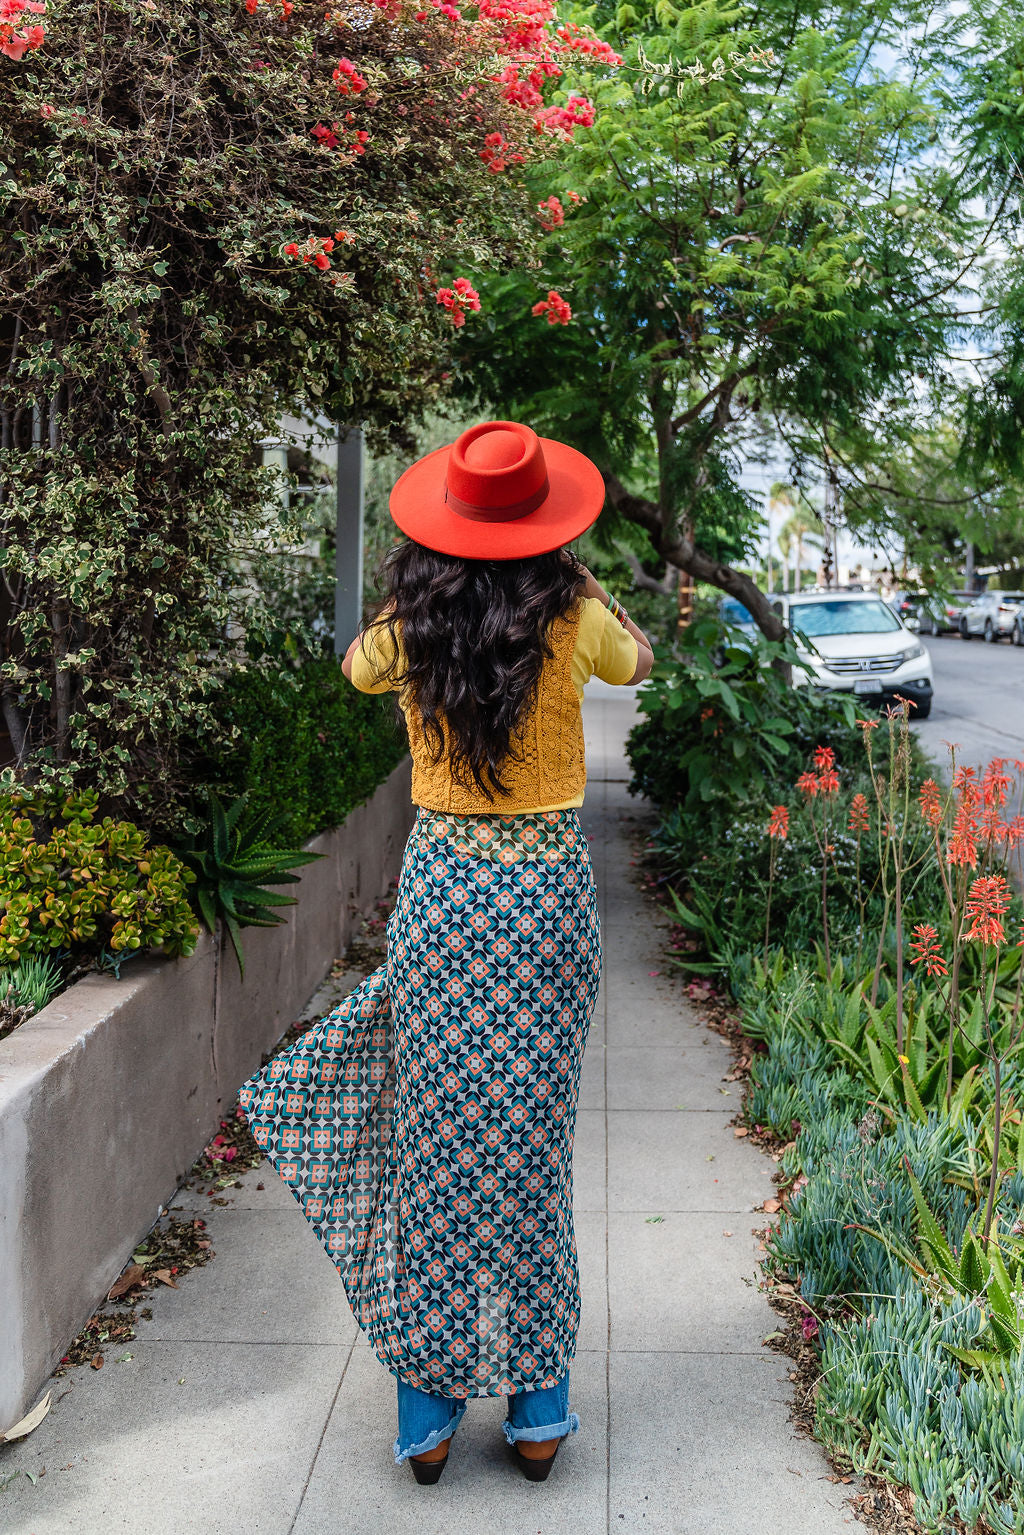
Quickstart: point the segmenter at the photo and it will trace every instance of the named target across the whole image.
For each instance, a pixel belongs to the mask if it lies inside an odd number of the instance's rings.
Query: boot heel
[[[431,1462],[420,1461],[413,1457],[409,1457],[409,1463],[412,1469],[416,1482],[421,1485],[433,1485],[438,1482],[447,1463],[447,1454],[443,1459]]]
[[[554,1450],[550,1456],[544,1459],[531,1458],[524,1455],[520,1452],[517,1445],[512,1445],[516,1460],[525,1477],[529,1480],[536,1482],[545,1481],[549,1475],[560,1447],[561,1439],[559,1439]]]

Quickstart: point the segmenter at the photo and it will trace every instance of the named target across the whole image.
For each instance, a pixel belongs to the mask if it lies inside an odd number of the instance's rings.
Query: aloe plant
[[[903,1161],[912,1192],[917,1216],[917,1251],[893,1232],[857,1225],[857,1229],[874,1238],[944,1299],[958,1294],[979,1303],[984,1318],[979,1347],[962,1347],[944,1343],[946,1349],[968,1367],[982,1369],[1000,1364],[1019,1355],[1024,1343],[1024,1324],[1016,1302],[1024,1281],[1024,1241],[991,1234],[986,1238],[967,1227],[957,1254],[925,1196],[920,1182],[906,1156]]]
[[[247,795],[243,794],[227,808],[211,793],[209,823],[186,844],[177,849],[179,857],[197,877],[189,892],[197,911],[211,932],[215,931],[217,920],[221,920],[230,938],[241,973],[244,977],[244,960],[239,931],[246,926],[270,927],[285,921],[272,908],[296,903],[295,897],[266,888],[298,882],[298,877],[288,871],[324,856],[301,849],[274,846],[273,839],[283,822],[284,816],[245,818]]]

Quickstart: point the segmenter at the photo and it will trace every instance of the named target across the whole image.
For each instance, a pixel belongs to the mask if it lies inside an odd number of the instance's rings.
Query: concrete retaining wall
[[[179,960],[141,959],[126,965],[120,981],[97,974],[82,979],[0,1044],[0,1431],[18,1421],[64,1349],[115,1280],[133,1244],[144,1235],[216,1128],[219,1115],[308,1000],[333,960],[345,950],[358,920],[396,877],[411,821],[410,764],[407,758],[364,806],[355,809],[342,826],[313,840],[308,847],[327,856],[299,870],[298,904],[279,928],[244,931],[245,981],[241,982],[231,947],[204,934],[192,956]]]

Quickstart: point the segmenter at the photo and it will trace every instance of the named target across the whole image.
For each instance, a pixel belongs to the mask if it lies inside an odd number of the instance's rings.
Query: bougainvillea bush
[[[541,148],[546,157],[590,121],[590,107],[561,76],[576,57],[612,58],[595,38],[555,22],[548,0],[488,0],[466,12],[450,1],[321,4],[321,0],[54,0],[43,10],[6,0],[0,27],[0,201],[0,703],[15,760],[7,779],[98,786],[106,800],[160,825],[183,793],[181,742],[216,730],[216,681],[260,621],[258,569],[293,532],[258,447],[285,412],[365,423],[374,442],[408,443],[411,424],[443,390],[455,365],[451,346],[477,301],[464,271],[528,261],[545,225],[521,170]]]

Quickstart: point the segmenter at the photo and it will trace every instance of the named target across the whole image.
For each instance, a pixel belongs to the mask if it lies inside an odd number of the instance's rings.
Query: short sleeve
[[[398,690],[400,681],[386,675],[395,658],[396,651],[391,632],[385,624],[376,623],[369,626],[362,634],[359,645],[353,653],[351,675],[351,681],[359,691],[375,694]]]
[[[580,688],[592,675],[611,684],[622,685],[631,681],[637,669],[639,652],[636,640],[612,614],[599,599],[589,598],[586,602],[580,625],[579,638],[574,656],[574,676]]]

